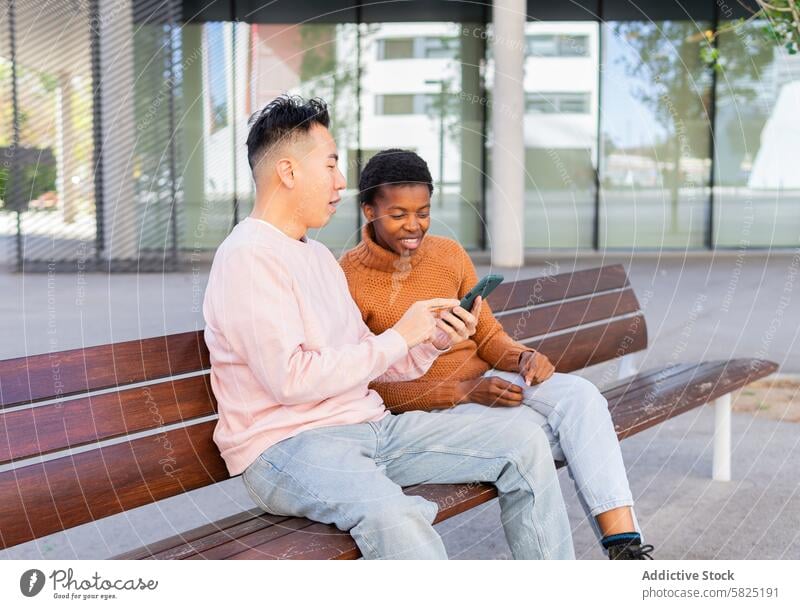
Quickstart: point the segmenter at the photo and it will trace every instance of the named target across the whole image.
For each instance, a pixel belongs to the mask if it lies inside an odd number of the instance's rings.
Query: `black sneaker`
[[[608,548],[608,558],[611,560],[654,560],[650,553],[654,550],[654,546],[649,544],[641,545],[636,543],[623,544],[615,545]]]

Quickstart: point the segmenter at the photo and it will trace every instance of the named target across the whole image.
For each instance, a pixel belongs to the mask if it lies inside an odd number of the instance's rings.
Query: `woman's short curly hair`
[[[412,151],[393,148],[381,151],[372,157],[362,170],[359,182],[359,199],[361,203],[372,204],[375,196],[382,186],[421,184],[427,186],[429,193],[433,193],[433,185],[431,175],[427,164],[419,155]]]

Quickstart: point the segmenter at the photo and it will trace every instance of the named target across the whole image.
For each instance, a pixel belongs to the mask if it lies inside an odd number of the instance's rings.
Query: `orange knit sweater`
[[[347,278],[350,291],[362,314],[363,319],[373,333],[380,334],[395,324],[413,302],[432,298],[462,298],[478,281],[475,269],[468,254],[458,242],[440,236],[426,235],[413,255],[401,256],[383,248],[375,242],[367,225],[362,230],[362,242],[342,256],[339,261]],[[494,317],[488,304],[484,302],[475,335],[453,346],[451,350],[439,356],[425,375],[413,381],[369,384],[380,394],[388,408],[394,412],[451,407],[458,403],[457,385],[461,381],[477,378],[491,368],[517,372],[520,353],[533,350],[513,340]]]

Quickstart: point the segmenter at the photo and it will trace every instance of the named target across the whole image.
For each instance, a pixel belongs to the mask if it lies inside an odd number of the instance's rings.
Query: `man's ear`
[[[292,159],[282,158],[277,161],[276,166],[276,170],[280,179],[286,188],[294,188],[295,183]]]

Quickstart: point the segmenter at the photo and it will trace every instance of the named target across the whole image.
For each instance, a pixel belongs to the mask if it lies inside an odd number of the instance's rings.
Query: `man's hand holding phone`
[[[437,319],[435,312],[439,310],[458,306],[459,301],[455,299],[436,298],[413,303],[393,327],[406,341],[409,349],[418,344],[432,340],[437,330]]]

